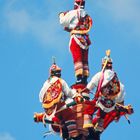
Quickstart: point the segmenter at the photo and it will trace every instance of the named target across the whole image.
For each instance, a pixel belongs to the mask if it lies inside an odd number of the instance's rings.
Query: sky
[[[52,63],[52,56],[55,56],[57,64],[62,68],[62,77],[68,84],[70,86],[75,83],[74,70],[71,53],[70,54],[68,45],[69,41],[69,34],[65,32],[59,23],[58,13],[72,9],[73,9],[73,0],[0,0],[0,112],[0,140],[42,140],[43,133],[48,130],[48,128],[44,128],[42,124],[37,124],[33,122],[33,116],[34,112],[39,112],[43,111],[40,103],[38,97],[39,92],[44,82],[49,77],[49,68]],[[89,34],[92,42],[92,44],[89,49],[89,56],[90,76],[88,82],[96,72],[100,71],[101,65],[101,60],[105,55],[105,50],[111,49],[111,55],[113,62],[114,69],[118,74],[121,81],[125,86],[126,95],[125,98],[125,104],[131,104],[134,108],[135,113],[130,116],[131,124],[130,126],[123,116],[117,124],[113,122],[101,136],[101,140],[105,140],[109,139],[114,140],[130,140],[138,138],[140,126],[139,120],[140,116],[140,99],[139,88],[140,54],[140,0],[86,0],[86,10],[93,19],[93,26]],[[47,138],[54,140],[60,139],[58,135],[49,135]]]

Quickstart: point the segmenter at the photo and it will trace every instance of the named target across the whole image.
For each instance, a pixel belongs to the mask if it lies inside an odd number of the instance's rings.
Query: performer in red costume
[[[89,32],[92,25],[92,20],[91,18],[84,9],[85,7],[85,0],[75,0],[74,3],[74,10],[73,10],[66,12],[61,12],[59,15],[60,20],[60,24],[63,26],[66,31],[70,32],[70,40],[69,45],[71,53],[73,58],[75,73],[75,75],[77,79],[76,83],[79,84],[79,83],[86,84],[87,84],[87,79],[89,75],[88,56],[89,45],[91,44],[91,40],[90,42],[88,31]]]
[[[124,102],[124,96],[125,94],[123,85],[118,78],[118,77],[115,71],[113,70],[112,65],[112,60],[110,57],[110,50],[109,50],[105,53],[107,53],[107,56],[104,57],[102,61],[102,71],[94,75],[91,80],[86,87],[86,91],[87,90],[91,91],[92,89],[97,88],[94,99],[91,101],[86,101],[86,102],[88,106],[85,110],[84,115],[84,128],[88,128],[91,133],[90,134],[92,133],[91,129],[93,128],[97,135],[96,134],[96,139],[99,140],[100,138],[99,134],[104,131],[105,128],[114,120],[119,120],[120,116],[133,113],[133,110],[131,106],[130,105],[126,106],[123,106]],[[95,112],[96,114],[96,116],[95,116],[92,121],[92,116]],[[95,133],[92,135],[95,136]]]
[[[44,113],[36,113],[34,117],[34,120],[37,122],[44,122],[44,119],[47,119],[49,123],[50,122],[55,122],[61,126],[60,129],[60,133],[62,129],[62,132],[63,138],[72,138],[75,140],[79,139],[79,133],[77,129],[76,120],[76,114],[69,108],[65,109],[60,111],[60,110],[65,104],[66,100],[70,99],[75,98],[76,94],[76,91],[69,88],[67,84],[61,77],[61,68],[60,68],[54,63],[50,68],[50,77],[45,82],[40,92],[39,97],[41,103],[45,111]]]
[[[103,126],[103,130],[105,130],[112,121],[118,122],[121,116],[125,116],[125,117],[130,125],[130,120],[128,119],[127,114],[130,115],[134,112],[132,106],[130,105],[125,106],[121,104],[116,104],[116,105],[115,109],[110,112],[107,113],[104,117]],[[98,123],[100,115],[100,110],[97,111],[99,112],[97,112],[95,117],[93,118],[92,122],[94,126],[97,126],[99,122]]]

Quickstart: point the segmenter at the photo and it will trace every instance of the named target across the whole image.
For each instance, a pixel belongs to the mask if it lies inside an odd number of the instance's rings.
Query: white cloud
[[[59,22],[57,18],[56,20],[57,15],[56,14],[54,18],[54,14],[56,13],[49,13],[45,19],[39,17],[39,15],[34,15],[30,12],[24,7],[16,8],[17,4],[17,0],[13,0],[13,1],[7,3],[5,7],[5,11],[6,22],[8,27],[12,32],[16,32],[20,34],[21,35],[26,35],[26,33],[35,37],[35,39],[39,41],[43,44],[48,47],[54,44],[54,39],[55,37],[55,42],[57,42],[57,44],[62,44],[62,41],[59,41],[62,36],[59,34],[58,36],[59,28],[60,30],[59,26],[60,26],[58,22]],[[31,8],[30,10],[32,10]],[[35,10],[34,8],[33,10]],[[37,8],[36,10],[38,10]],[[55,47],[57,47],[56,45]]]
[[[15,140],[15,138],[14,138],[8,133],[0,133],[0,140]]]
[[[30,18],[28,14],[25,10],[16,11],[12,11],[12,10],[8,12],[7,11],[6,15],[8,26],[12,29],[21,33],[27,32],[30,27],[30,22],[31,24],[30,19]]]
[[[117,26],[126,30],[132,35],[131,37],[133,38],[135,35],[135,38],[139,38],[140,34],[140,27],[139,29],[140,21],[140,4],[139,0],[108,0],[102,1],[104,0],[98,0],[96,3],[100,9],[100,12],[103,12],[104,17],[106,17],[106,16],[111,18],[113,24],[117,24]]]
[[[130,19],[132,23],[133,21],[134,20],[140,20],[140,14],[139,16],[140,10],[140,9],[138,5],[138,1],[136,0],[108,0],[104,1],[104,2],[100,0],[99,2],[100,6],[108,11],[112,16],[118,20],[129,20],[130,22]]]

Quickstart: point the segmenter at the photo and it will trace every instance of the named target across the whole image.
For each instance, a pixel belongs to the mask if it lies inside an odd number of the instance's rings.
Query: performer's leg
[[[84,77],[80,74],[78,74],[77,76],[76,74],[77,81],[76,79],[76,84],[78,84],[82,83],[82,77]]]
[[[62,120],[62,137],[64,140],[69,138],[69,136],[68,129],[64,120]]]
[[[59,112],[55,114],[56,116],[60,121],[60,126],[61,124],[60,130],[60,134],[64,140],[70,137],[69,136],[69,135],[67,127],[65,122],[65,118],[63,117],[63,113],[65,112],[61,111],[63,112]]]
[[[88,58],[88,49],[86,50],[82,50],[83,55],[81,56],[83,56],[82,60],[83,64],[83,83],[86,84],[87,84],[87,79],[89,76],[89,71]]]
[[[93,121],[92,121],[94,124],[94,128],[96,131],[101,132],[104,130],[104,120],[107,113],[102,110],[99,108],[97,113]],[[96,122],[96,123],[95,124],[95,122]]]
[[[77,83],[81,83],[82,81],[83,70],[82,55],[82,50],[79,46],[75,41],[76,40],[72,39],[70,48],[72,55],[74,64],[75,74],[76,78],[77,76]]]
[[[65,126],[66,126],[68,131],[69,137],[75,138],[79,136],[79,133],[77,129],[76,118],[76,113],[71,110],[72,109],[68,109],[62,112],[64,113],[60,115],[62,115],[65,122]]]
[[[119,113],[114,110],[106,114],[105,118],[104,119],[104,129],[106,129],[111,122],[115,120],[116,117],[121,116],[118,114]]]
[[[116,110],[114,110],[108,113],[103,113],[103,114],[99,111],[92,121],[93,125],[95,126],[95,130],[97,131],[101,131],[101,132],[105,130],[111,122],[115,120],[116,117],[120,116]]]
[[[128,113],[125,112],[120,110],[114,110],[110,112],[105,116],[104,123],[104,129],[106,129],[110,123],[114,121],[117,122],[119,121],[120,117]]]
[[[83,128],[88,128],[93,127],[92,120],[92,116],[97,109],[95,106],[96,102],[97,101],[92,100],[94,101],[85,101],[85,102],[87,106],[84,111],[84,119]]]

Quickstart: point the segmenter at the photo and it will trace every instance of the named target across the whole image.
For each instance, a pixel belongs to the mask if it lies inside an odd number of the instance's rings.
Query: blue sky
[[[42,111],[41,105],[38,99],[38,94],[43,83],[48,77],[48,70],[52,62],[52,56],[56,56],[57,63],[62,69],[62,77],[66,80],[69,85],[72,85],[75,81],[72,58],[68,48],[69,34],[65,32],[59,24],[58,13],[62,11],[66,11],[73,8],[73,0],[28,0],[0,0],[0,80],[0,140],[42,140],[42,133],[48,129],[43,128],[42,124],[35,124],[33,121],[33,113]],[[92,43],[90,47],[89,56],[90,76],[88,80],[98,71],[100,70],[101,63],[101,59],[105,54],[105,50],[111,49],[111,54],[114,64],[114,68],[118,74],[123,84],[125,85],[126,95],[125,104],[132,103],[136,113],[131,116],[130,115],[131,125],[128,125],[124,117],[122,117],[119,123],[112,123],[102,135],[102,140],[110,139],[115,140],[130,140],[138,138],[138,135],[140,127],[139,119],[140,115],[139,106],[140,108],[139,80],[140,62],[140,54],[139,56],[140,48],[140,1],[136,0],[87,0],[86,5],[86,9],[93,19],[93,26],[90,32],[90,36]],[[59,136],[48,136],[49,139],[59,139]]]

